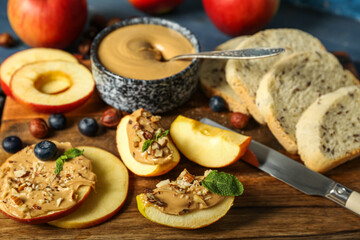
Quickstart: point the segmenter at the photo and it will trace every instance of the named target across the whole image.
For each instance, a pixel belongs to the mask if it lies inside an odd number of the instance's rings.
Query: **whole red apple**
[[[86,0],[8,0],[7,12],[10,23],[13,29],[23,42],[30,46],[35,47],[66,48],[78,38],[86,22],[87,16],[87,4]]]
[[[235,36],[255,33],[257,31],[263,28],[273,17],[277,11],[279,4],[279,0],[202,0],[205,11],[215,26],[222,32],[231,36]]]
[[[163,14],[168,12],[172,10],[183,2],[183,0],[129,0],[130,3],[139,10],[149,14]]]

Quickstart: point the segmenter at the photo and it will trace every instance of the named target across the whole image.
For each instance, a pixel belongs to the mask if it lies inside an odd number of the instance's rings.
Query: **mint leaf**
[[[64,154],[58,157],[56,161],[55,174],[56,175],[57,175],[62,171],[65,161],[70,159],[74,158],[83,154],[83,150],[76,149],[75,147],[64,152]]]
[[[223,172],[219,172],[216,170],[212,170],[209,174],[202,182],[201,184],[213,193],[225,196],[240,196],[243,192],[243,186],[241,182],[234,176]]]
[[[149,139],[145,141],[142,147],[142,152],[146,151],[150,146],[153,142],[154,140],[153,139],[149,140]]]
[[[65,151],[63,155],[67,156],[70,159],[74,158],[83,154],[84,150],[80,150],[76,148],[71,148],[73,149],[70,149],[66,151]]]
[[[161,131],[156,134],[155,140],[158,141],[159,138],[166,136],[169,134],[169,130],[164,130],[166,131]]]

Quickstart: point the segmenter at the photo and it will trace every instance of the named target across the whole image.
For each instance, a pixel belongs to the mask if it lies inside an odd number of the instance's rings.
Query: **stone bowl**
[[[187,29],[174,22],[164,19],[148,17],[141,17],[124,20],[108,27],[102,30],[94,39],[91,48],[91,62],[92,72],[96,85],[98,91],[102,99],[108,104],[120,110],[128,112],[132,112],[140,108],[143,108],[150,112],[157,114],[172,110],[186,102],[196,90],[198,83],[198,77],[197,73],[199,68],[199,60],[193,59],[189,66],[180,72],[164,78],[153,80],[148,80],[134,79],[118,75],[106,69],[100,61],[97,54],[99,45],[103,38],[116,29],[126,26],[138,24],[152,24],[164,26],[180,33],[194,46],[195,52],[200,52],[200,46],[196,37]]]

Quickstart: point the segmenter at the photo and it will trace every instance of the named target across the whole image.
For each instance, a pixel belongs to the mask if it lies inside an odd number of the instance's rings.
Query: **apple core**
[[[52,71],[39,75],[37,78],[34,83],[35,88],[41,92],[47,94],[55,94],[66,91],[66,90],[70,88],[72,84],[72,81],[70,76],[60,71]]]

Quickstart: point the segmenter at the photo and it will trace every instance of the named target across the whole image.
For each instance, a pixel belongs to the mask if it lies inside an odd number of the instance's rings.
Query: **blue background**
[[[344,51],[348,52],[355,63],[359,72],[360,66],[360,21],[346,17],[334,15],[320,11],[295,6],[286,1],[282,1],[278,13],[267,28],[277,28],[281,27],[296,28],[306,31],[319,38],[329,51]],[[220,32],[214,27],[204,11],[200,0],[185,0],[183,4],[174,11],[161,17],[175,21],[188,28],[197,36],[201,44],[202,50],[212,50],[219,44],[229,39],[230,37]],[[146,15],[137,10],[126,0],[88,0],[89,10],[89,16],[95,13],[103,15],[108,18],[113,17],[117,17],[124,18],[134,16],[141,16]],[[0,32],[9,32],[15,35],[10,26],[7,18],[6,9],[7,1],[0,0]],[[4,48],[0,47],[0,62],[13,53],[22,49],[29,48],[25,45],[21,43],[12,48]],[[349,4],[355,1],[338,1],[344,4]],[[75,47],[68,50],[74,52]]]

